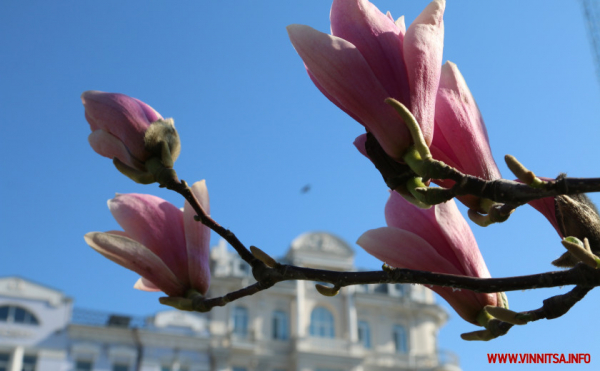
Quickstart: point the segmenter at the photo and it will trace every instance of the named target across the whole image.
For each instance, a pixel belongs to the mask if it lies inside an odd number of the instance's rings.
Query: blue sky
[[[182,199],[155,186],[136,185],[116,171],[109,160],[94,153],[86,142],[89,131],[79,97],[84,90],[119,91],[147,102],[165,117],[173,117],[182,139],[182,154],[176,165],[180,177],[190,182],[207,178],[213,218],[236,233],[248,245],[253,244],[275,256],[283,254],[295,236],[312,229],[333,232],[352,244],[364,231],[384,225],[383,209],[388,193],[375,168],[352,147],[353,140],[364,129],[324,98],[310,81],[284,30],[287,25],[301,22],[327,33],[330,2],[321,0],[244,2],[167,1],[7,1],[0,3],[0,58],[2,125],[0,167],[0,235],[4,252],[0,263],[0,276],[17,275],[58,288],[76,299],[76,306],[143,315],[165,309],[158,304],[158,295],[138,292],[131,288],[138,276],[99,256],[82,241],[85,232],[118,229],[105,204],[116,193],[152,193],[182,206]],[[499,1],[471,2],[447,1],[444,59],[456,63],[465,77],[487,123],[493,153],[504,176],[512,178],[501,158],[509,152],[540,175],[551,177],[566,171],[572,176],[598,177],[600,127],[600,91],[580,5],[575,1]],[[464,370],[488,367],[486,353],[591,353],[592,365],[569,365],[570,369],[596,368],[600,360],[600,343],[594,314],[600,306],[600,293],[596,290],[564,317],[512,329],[506,337],[485,343],[463,342],[458,334],[476,329],[453,314],[440,335],[439,346],[459,353]],[[524,206],[505,224],[473,229],[492,276],[511,276],[553,270],[549,262],[563,253],[557,234],[540,214]],[[507,294],[512,308],[518,311],[538,308],[546,297],[568,291],[568,287]],[[412,22],[428,1],[379,1],[374,4]],[[382,264],[355,246],[360,267],[376,270]],[[512,367],[534,370],[547,368],[532,364]],[[299,193],[304,184],[312,185],[309,194]]]

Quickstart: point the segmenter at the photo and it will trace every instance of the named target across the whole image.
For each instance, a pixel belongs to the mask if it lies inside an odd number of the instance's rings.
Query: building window
[[[388,294],[388,285],[384,283],[385,284],[380,284],[375,287],[374,292],[378,293],[387,294]]]
[[[233,307],[233,326],[234,324],[233,333],[236,335],[242,337],[247,337],[248,333],[248,312],[247,308],[239,306]]]
[[[408,353],[408,348],[407,335],[406,331],[404,327],[400,325],[394,325],[393,332],[393,336],[395,347],[396,353]]]
[[[171,371],[171,366],[169,365],[162,365],[161,367],[161,371]]]
[[[23,308],[16,306],[10,305],[5,306],[0,306],[0,322],[17,323],[22,324],[35,325],[39,325],[38,319],[29,311]]]
[[[22,366],[22,371],[35,371],[37,359],[37,356],[33,355],[26,355],[23,357]]]
[[[311,336],[329,338],[335,338],[334,321],[334,317],[330,311],[323,307],[317,307],[311,312],[310,333]]]
[[[287,313],[283,311],[278,310],[273,312],[272,327],[272,331],[273,339],[283,340],[287,340],[289,338],[288,331],[289,326],[288,325],[288,318]]]
[[[247,368],[243,367],[233,367],[232,371],[247,371]]]
[[[0,353],[0,371],[8,371],[9,369],[10,354],[6,353]]]
[[[86,361],[78,360],[77,362],[76,360],[75,371],[91,371],[92,369],[92,362],[90,361]]]
[[[368,323],[365,321],[359,321],[358,324],[358,338],[363,347],[368,349],[371,348],[371,340],[370,329]]]
[[[112,371],[129,371],[129,364],[121,363],[116,363],[112,365]]]
[[[408,286],[404,284],[395,284],[395,289],[398,295],[401,296],[407,296],[407,295],[409,291],[409,286]]]

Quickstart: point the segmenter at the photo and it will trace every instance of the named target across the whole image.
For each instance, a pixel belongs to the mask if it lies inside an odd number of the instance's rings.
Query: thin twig
[[[190,204],[197,214],[199,221],[221,236],[234,248],[241,258],[254,267],[257,263],[260,263],[250,252],[246,247],[237,237],[233,232],[223,227],[208,215],[191,190],[191,189],[183,179],[181,182],[174,182],[168,185],[167,188],[176,192],[183,196]]]

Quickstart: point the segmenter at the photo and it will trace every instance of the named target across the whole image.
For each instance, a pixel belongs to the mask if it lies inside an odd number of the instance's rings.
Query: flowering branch
[[[444,202],[457,196],[471,195],[510,205],[512,209],[533,200],[561,195],[569,195],[593,192],[600,192],[600,178],[578,178],[562,177],[545,182],[543,186],[537,187],[505,179],[486,180],[475,176],[465,174],[439,161],[435,161],[430,164],[433,168],[432,172],[445,179],[453,180],[456,184],[451,188],[422,188],[418,189],[432,204]],[[365,146],[369,157],[381,174],[388,187],[393,190],[397,188],[411,178],[417,176],[408,166],[397,162],[388,155],[379,144],[373,135],[367,132],[367,141]],[[505,212],[510,209],[504,208]]]
[[[151,195],[119,195],[109,202],[109,208],[125,231],[91,232],[85,236],[86,242],[99,253],[142,276],[134,286],[140,290],[166,292],[160,303],[184,310],[204,312],[267,289],[281,281],[302,280],[328,283],[333,286],[315,285],[321,295],[335,296],[342,287],[360,284],[406,283],[424,284],[441,295],[464,320],[486,329],[462,335],[464,340],[489,340],[505,334],[514,324],[520,325],[543,318],[552,319],[563,315],[600,282],[600,214],[583,193],[600,191],[600,178],[539,178],[510,155],[504,159],[519,181],[503,180],[492,156],[483,118],[457,66],[449,61],[442,66],[444,0],[433,0],[407,29],[402,17],[396,21],[365,0],[334,0],[331,13],[331,36],[304,25],[288,26],[290,38],[314,83],[325,96],[365,127],[367,134],[357,138],[355,145],[377,168],[393,193],[385,206],[386,226],[365,232],[356,243],[385,263],[382,271],[358,272],[338,272],[280,264],[255,246],[246,247],[234,234],[210,217],[208,194],[204,180],[190,187],[178,177],[173,167],[181,148],[173,119],[165,119],[151,107],[136,99],[119,94],[88,91],[81,96],[92,133],[88,139],[96,152],[111,159],[119,171],[140,184],[156,183],[182,195],[188,201],[182,210]],[[505,221],[516,208],[528,202],[553,224],[568,251],[552,264],[571,269],[517,277],[491,278],[470,228],[455,205],[453,197],[468,206],[470,219],[482,226]],[[210,283],[209,255],[210,229],[224,238],[251,267],[256,283],[218,298],[204,298]],[[546,299],[540,309],[518,313],[509,310],[504,291],[544,288],[576,284],[571,292]],[[429,187],[431,181],[440,187]]]
[[[175,191],[184,197],[198,214],[194,218],[205,225],[225,239],[236,251],[242,259],[252,266],[256,265],[258,261],[250,252],[242,242],[229,230],[223,227],[208,215],[191,190],[191,189],[184,180],[179,181],[176,177],[163,186],[169,189]]]

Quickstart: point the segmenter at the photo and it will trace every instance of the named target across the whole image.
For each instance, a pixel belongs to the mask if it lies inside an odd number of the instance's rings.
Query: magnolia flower
[[[208,289],[210,281],[209,256],[210,231],[208,227],[194,220],[195,212],[187,200],[182,211],[163,199],[151,195],[141,194],[119,194],[108,202],[109,209],[124,231],[90,232],[83,237],[91,247],[107,258],[141,275],[134,288],[146,291],[164,291],[167,295],[182,297],[192,290],[205,294]],[[192,187],[192,191],[206,212],[210,213],[208,193],[204,180],[195,183]]]
[[[483,278],[490,278],[489,273],[470,228],[452,200],[442,204],[436,205],[429,209],[421,209],[412,205],[393,191],[386,205],[385,212],[387,227],[367,231],[356,242],[369,253],[393,267]],[[430,288],[444,298],[464,320],[478,325],[477,317],[486,305],[497,306],[505,306],[499,294],[476,293],[468,290],[459,290],[448,287],[434,286]]]
[[[443,66],[437,95],[435,115],[435,133],[430,149],[433,157],[453,167],[466,174],[475,176],[488,180],[492,180],[501,178],[500,172],[492,156],[486,128],[480,111],[463,77],[455,64],[447,61]],[[473,196],[462,196],[461,201],[471,208],[479,209],[478,200]],[[445,187],[451,187],[455,182],[447,180],[432,180],[438,184]]]
[[[412,142],[409,132],[398,113],[383,101],[389,97],[396,99],[409,108],[421,126],[426,141],[429,145],[433,137],[435,102],[439,79],[443,45],[443,16],[446,0],[433,0],[409,27],[405,28],[403,16],[394,22],[390,15],[384,15],[372,4],[366,0],[334,0],[331,11],[331,35],[325,34],[303,25],[289,25],[288,31],[291,42],[304,62],[310,77],[320,91],[336,105],[373,133],[384,149],[392,158],[401,161],[403,155]]]
[[[179,139],[172,119],[165,119],[151,107],[140,100],[116,93],[108,93],[97,91],[85,91],[81,97],[85,110],[85,116],[93,133],[88,138],[90,144],[94,150],[101,155],[116,160],[115,164],[119,170],[138,181],[147,171],[145,164],[147,160],[154,156],[163,157],[161,142],[165,140],[170,150],[170,162],[175,161],[179,155],[180,149]]]

